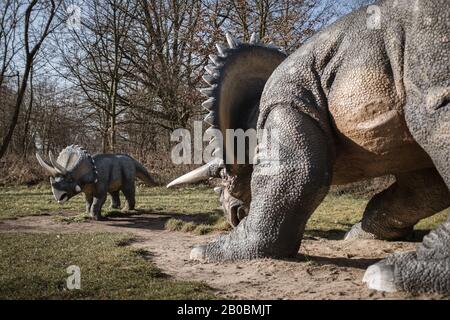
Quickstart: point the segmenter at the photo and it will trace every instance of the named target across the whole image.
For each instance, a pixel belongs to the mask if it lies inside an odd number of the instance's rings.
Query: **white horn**
[[[209,178],[220,177],[219,174],[220,169],[224,167],[224,163],[222,159],[214,159],[214,160],[205,165],[190,172],[176,179],[167,185],[167,189],[178,185],[185,184],[192,184],[200,182],[209,179]]]
[[[53,166],[61,175],[65,175],[67,172],[65,168],[61,166],[61,165],[54,160],[53,155],[51,151],[49,151],[49,157],[50,161]]]
[[[56,169],[49,164],[41,157],[39,153],[36,153],[36,157],[39,163],[51,176],[55,176],[58,173]]]

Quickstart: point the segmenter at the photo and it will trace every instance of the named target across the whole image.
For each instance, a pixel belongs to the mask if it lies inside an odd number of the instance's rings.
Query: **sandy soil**
[[[314,237],[304,239],[299,256],[295,259],[282,261],[269,259],[246,262],[220,264],[216,263],[203,264],[189,261],[189,252],[193,245],[207,242],[218,235],[199,236],[191,234],[164,230],[164,225],[169,217],[158,215],[137,215],[110,218],[108,221],[75,223],[70,224],[59,222],[52,216],[29,217],[12,220],[0,221],[0,232],[36,232],[56,233],[79,232],[126,232],[135,235],[138,240],[131,245],[145,250],[147,258],[153,262],[167,274],[177,279],[203,281],[213,288],[221,296],[234,299],[441,299],[446,297],[434,296],[413,296],[401,293],[389,294],[380,293],[368,290],[361,281],[366,268],[370,265],[395,251],[408,251],[414,249],[415,243],[374,241],[353,241],[347,242]]]

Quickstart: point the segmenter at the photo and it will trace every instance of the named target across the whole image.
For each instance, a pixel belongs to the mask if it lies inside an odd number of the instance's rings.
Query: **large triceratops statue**
[[[262,46],[254,35],[249,44],[241,43],[228,34],[228,49],[218,45],[218,55],[212,57],[204,79],[210,86],[202,91],[209,98],[203,105],[209,113],[205,121],[225,135],[226,129],[276,129],[279,133],[279,163],[263,162],[254,165],[230,163],[224,159],[235,158],[234,150],[223,146],[223,156],[175,181],[169,186],[200,181],[212,177],[223,179],[222,204],[235,229],[210,243],[193,249],[190,258],[217,261],[293,256],[298,253],[307,221],[328,192],[330,185],[338,185],[390,174],[396,176],[396,182],[371,200],[367,206],[361,223],[354,226],[346,238],[376,238],[393,240],[407,237],[417,222],[450,207],[450,0],[400,0],[395,1],[381,1],[375,4],[380,19],[377,27],[368,24],[368,7],[348,15],[315,35],[289,57],[273,48]],[[369,268],[364,280],[372,288],[388,291],[399,290],[450,293],[450,219],[423,239],[416,252],[396,254]],[[260,174],[274,169],[275,175]]]

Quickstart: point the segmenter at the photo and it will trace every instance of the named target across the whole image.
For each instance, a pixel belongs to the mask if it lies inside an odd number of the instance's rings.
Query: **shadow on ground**
[[[331,230],[326,230],[308,229],[305,231],[305,235],[304,239],[308,239],[321,238],[329,240],[343,240],[347,231],[333,229]],[[432,230],[414,230],[412,234],[405,239],[401,239],[401,241],[419,243],[423,241],[423,238]],[[400,240],[395,240],[398,241]]]

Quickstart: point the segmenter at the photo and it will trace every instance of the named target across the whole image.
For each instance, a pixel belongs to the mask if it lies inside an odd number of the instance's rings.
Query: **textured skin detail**
[[[440,1],[418,1],[413,14],[406,23],[407,28],[405,32],[414,32],[416,36],[408,38],[405,44],[405,88],[409,93],[405,107],[405,118],[413,137],[430,156],[436,168],[449,189],[450,187],[450,106],[449,99],[450,77],[450,65],[448,61],[450,45],[448,38],[450,27],[450,3],[444,0]],[[450,294],[450,219],[426,236],[415,252],[403,254],[396,254],[388,258],[386,262],[395,265],[395,282],[397,287],[410,292],[435,292],[445,294]]]
[[[273,109],[266,121],[266,127],[269,131],[274,128],[278,129],[280,133],[280,163],[262,163],[255,167],[252,177],[251,187],[253,192],[249,215],[229,234],[220,237],[215,241],[207,245],[205,249],[205,259],[212,261],[218,261],[267,257],[287,257],[296,255],[300,246],[305,224],[309,217],[325,196],[328,191],[331,178],[331,156],[326,143],[327,139],[325,134],[313,119],[293,108],[280,106]],[[271,176],[270,172],[278,172]]]
[[[69,146],[61,152],[57,160],[58,165],[65,169],[65,174],[59,173],[50,179],[53,192],[57,201],[61,203],[68,200],[82,191],[85,195],[86,205],[86,212],[94,219],[101,219],[101,210],[109,192],[112,200],[111,208],[120,209],[120,191],[123,192],[127,201],[127,208],[133,210],[135,206],[135,177],[137,177],[150,186],[156,186],[155,182],[148,172],[141,164],[131,157],[127,155],[98,154],[91,157],[89,153],[83,149],[77,146]]]
[[[410,252],[406,253],[395,254],[385,260],[385,263],[395,266],[395,274],[394,272],[395,286],[400,290],[415,293],[431,293],[450,294],[450,259],[434,260],[422,260],[418,258],[415,252]]]
[[[361,222],[354,224],[350,231],[347,232],[344,238],[344,240],[348,241],[349,240],[357,240],[355,239],[362,240],[373,240],[377,238],[374,233],[367,232],[362,229],[362,224]]]
[[[236,104],[232,109],[218,106],[217,113],[232,118],[221,129],[236,128],[242,119],[253,119],[253,115],[258,114],[257,129],[275,128],[279,130],[281,145],[281,164],[261,163],[254,166],[235,166],[226,172],[223,178],[226,195],[222,198],[229,203],[235,203],[233,196],[249,207],[248,214],[232,232],[203,247],[196,248],[195,257],[215,261],[245,259],[264,257],[287,257],[297,254],[307,220],[325,195],[330,184],[343,184],[390,174],[397,176],[397,182],[372,200],[366,210],[362,223],[362,229],[384,238],[391,239],[406,236],[416,222],[448,206],[450,183],[450,43],[450,0],[387,0],[376,2],[382,18],[379,28],[368,28],[367,7],[350,14],[317,34],[278,66],[267,81],[259,103]],[[450,225],[449,221],[426,237],[416,253],[396,255],[384,264],[394,267],[395,288],[416,292],[426,291],[450,294],[449,233]],[[247,91],[252,95],[252,86],[242,85],[239,90],[224,90],[213,101],[220,101],[225,94],[230,103],[242,101],[243,97],[234,95]],[[236,84],[238,77],[228,73],[218,75],[221,83]],[[371,279],[387,279],[382,273],[391,268],[371,268]],[[234,63],[240,59],[236,55]]]

